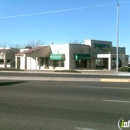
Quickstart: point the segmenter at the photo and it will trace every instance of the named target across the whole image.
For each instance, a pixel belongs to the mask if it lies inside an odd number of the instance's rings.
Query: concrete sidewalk
[[[54,70],[26,70],[24,71],[0,71],[0,72],[13,73],[44,73],[59,74],[70,74],[74,75],[78,74],[79,75],[84,75],[82,74],[87,75],[110,75],[125,76],[130,76],[130,72],[120,72],[116,73],[114,70],[108,71],[110,70],[75,70],[80,72],[81,73],[67,72],[54,72]]]
[[[10,73],[33,73],[31,74],[36,73],[40,73],[38,74],[43,73],[58,74],[62,74],[79,75],[106,75],[113,76],[113,75],[121,77],[119,76],[126,76],[128,77],[118,79],[118,77],[113,79],[114,78],[77,78],[71,77],[73,78],[69,77],[53,77],[55,76],[49,77],[27,77],[19,76],[21,77],[11,76],[2,76],[1,75],[0,80],[34,80],[41,81],[39,80],[44,81],[76,81],[93,82],[130,82],[130,72],[120,72],[116,73],[115,71],[101,70],[76,70],[82,72],[80,73],[61,72],[54,72],[54,70],[26,70],[24,71],[3,71],[1,72]]]
[[[48,73],[63,74],[87,74],[102,75],[116,75],[116,72],[115,71],[103,70],[74,70],[79,72],[80,73],[72,72],[61,72],[63,71],[59,72],[55,72],[55,70],[24,70],[22,71],[0,71],[1,72],[16,73]]]
[[[39,81],[70,81],[74,82],[78,81],[87,82],[130,82],[130,78],[120,79],[116,78],[112,79],[114,78],[67,78],[53,77],[24,77],[20,76],[22,77],[8,76],[2,76],[1,78],[0,76],[0,80],[21,80],[28,81],[26,80]]]

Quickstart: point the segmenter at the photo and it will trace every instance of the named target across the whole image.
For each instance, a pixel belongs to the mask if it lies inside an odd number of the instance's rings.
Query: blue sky
[[[31,41],[38,41],[40,40],[44,42],[44,44],[50,44],[52,41],[54,44],[67,43],[75,41],[81,42],[85,39],[94,39],[99,40],[112,41],[114,47],[116,44],[116,0],[0,0],[0,43],[6,42],[13,46],[13,45],[18,44],[22,47]],[[130,0],[117,0],[120,4],[120,17],[119,24],[120,22],[119,29],[119,46],[126,47],[126,53],[130,55]],[[83,7],[87,7],[89,8],[78,9],[66,11],[59,11],[60,10],[72,9],[77,8],[81,8]],[[35,14],[37,15],[20,16],[18,15],[25,15],[27,14]],[[58,11],[60,12],[50,12],[52,11]],[[17,16],[15,17],[9,17],[11,16]],[[41,13],[43,14],[36,14]]]

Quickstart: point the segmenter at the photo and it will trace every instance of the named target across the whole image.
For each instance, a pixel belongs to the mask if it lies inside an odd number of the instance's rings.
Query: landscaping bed
[[[25,71],[23,70],[12,68],[0,68],[0,71]]]
[[[120,66],[119,71],[124,72],[130,72],[130,67],[124,66],[126,67],[121,67]]]
[[[80,71],[72,70],[56,70],[53,72],[63,72],[76,73],[82,73]]]

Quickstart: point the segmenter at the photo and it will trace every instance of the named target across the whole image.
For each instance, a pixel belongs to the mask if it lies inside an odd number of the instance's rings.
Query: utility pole
[[[119,4],[117,0],[116,0],[117,12],[117,21],[116,34],[116,40],[117,44],[116,55],[116,72],[118,73],[119,57],[118,51],[119,43]]]

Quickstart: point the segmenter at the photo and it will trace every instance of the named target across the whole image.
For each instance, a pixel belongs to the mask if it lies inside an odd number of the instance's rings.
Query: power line
[[[120,4],[125,4],[130,3],[130,1],[123,1],[125,2],[120,2]]]
[[[41,15],[48,14],[57,13],[71,11],[79,10],[93,8],[106,6],[115,5],[115,3],[109,3],[111,4],[106,4],[91,6],[76,8],[75,8],[60,10],[52,11],[44,12],[34,13],[28,14],[14,15],[10,16],[6,16],[0,17],[0,19],[7,19],[20,17],[24,17],[37,15]]]

